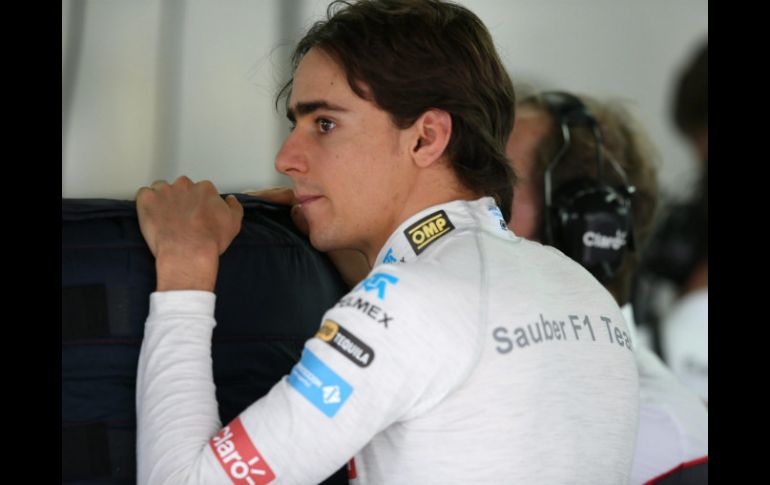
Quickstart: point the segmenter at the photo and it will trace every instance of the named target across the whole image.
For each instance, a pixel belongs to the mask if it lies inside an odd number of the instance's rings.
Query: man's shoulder
[[[361,292],[374,295],[382,301],[391,301],[395,304],[427,304],[452,298],[457,292],[462,292],[466,281],[463,272],[458,270],[460,265],[456,267],[444,258],[438,259],[427,259],[410,262],[406,264],[382,264],[373,268],[364,280],[354,287],[352,292]]]
[[[376,304],[397,314],[403,319],[409,320],[412,332],[434,332],[471,322],[478,314],[480,285],[477,278],[469,277],[466,272],[451,268],[443,259],[425,259],[407,263],[381,264],[372,269],[367,277],[351,290],[346,298],[365,298]],[[470,329],[478,325],[468,325]]]

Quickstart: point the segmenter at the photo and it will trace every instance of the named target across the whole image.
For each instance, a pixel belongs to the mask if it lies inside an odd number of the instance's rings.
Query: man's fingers
[[[288,187],[277,187],[266,189],[244,191],[244,194],[254,196],[279,204],[292,206],[291,213],[291,217],[293,222],[299,231],[307,235],[309,230],[308,225],[297,199],[292,189]]]
[[[181,176],[180,176],[174,181],[173,185],[178,186],[182,186],[189,187],[193,185],[195,185],[194,184],[191,179],[184,175]],[[199,182],[199,184],[203,184],[207,182],[209,184],[211,184],[211,182],[206,180]]]
[[[299,231],[306,235],[308,234],[309,230],[308,224],[305,218],[300,205],[294,205],[291,210],[291,217],[293,222]]]
[[[138,200],[141,195],[145,192],[151,192],[152,190],[150,187],[144,186],[138,189],[134,197],[134,200]]]
[[[234,195],[230,193],[225,200],[227,204],[237,217],[239,221],[243,218],[243,207]]]
[[[298,202],[292,190],[288,187],[278,187],[276,188],[247,191],[243,193],[249,195],[256,196],[275,203],[285,205],[293,205]]]

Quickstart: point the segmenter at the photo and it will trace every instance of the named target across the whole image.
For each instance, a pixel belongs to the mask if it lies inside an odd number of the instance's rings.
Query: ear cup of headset
[[[576,179],[565,184],[555,192],[546,222],[546,233],[548,242],[582,265],[602,283],[607,283],[616,275],[622,264],[626,250],[633,250],[632,215],[629,196],[624,189],[616,189],[592,179]]]

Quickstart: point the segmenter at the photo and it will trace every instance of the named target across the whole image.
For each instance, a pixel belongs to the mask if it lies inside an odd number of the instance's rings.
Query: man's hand
[[[164,181],[155,182],[149,187],[142,187],[136,194],[136,204],[141,232],[156,260],[157,291],[181,290],[188,289],[213,291],[217,276],[219,257],[227,248],[240,230],[244,209],[233,195],[223,200],[214,185],[207,180],[195,183],[183,175],[170,185]]]
[[[351,288],[360,282],[368,273],[371,269],[365,256],[362,252],[354,249],[331,250],[326,253],[341,275],[344,282]],[[278,204],[291,205],[291,218],[296,227],[304,234],[308,235],[308,224],[302,212],[302,208],[291,189],[287,187],[279,187],[270,189],[246,191],[245,194],[262,198]]]

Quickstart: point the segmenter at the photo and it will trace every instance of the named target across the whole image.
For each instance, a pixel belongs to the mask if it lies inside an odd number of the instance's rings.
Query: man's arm
[[[234,196],[222,199],[213,184],[207,181],[195,183],[183,175],[171,185],[161,180],[139,190],[136,197],[137,213],[142,234],[156,260],[156,292],[151,295],[150,312],[140,355],[137,383],[137,408],[138,424],[137,435],[138,479],[140,483],[155,483],[157,475],[151,475],[145,457],[155,455],[158,447],[162,450],[168,440],[176,440],[174,436],[166,436],[161,425],[167,415],[176,413],[181,406],[190,411],[180,415],[180,426],[199,438],[178,443],[174,452],[196,456],[212,434],[220,427],[214,390],[210,350],[211,333],[213,329],[214,290],[220,257],[240,230],[244,210]],[[166,392],[154,400],[152,389],[163,386]],[[200,379],[180,379],[173,376],[201,376]],[[158,318],[162,321],[154,326],[151,321]],[[175,461],[162,459],[171,467]],[[157,352],[156,347],[168,349]]]
[[[301,361],[264,396],[252,404],[230,423],[219,423],[211,361],[211,334],[214,327],[214,293],[202,291],[153,292],[139,363],[137,385],[137,458],[139,483],[249,483],[242,476],[248,476],[256,484],[270,483],[274,478],[281,483],[317,483],[330,475],[370,442],[371,438],[397,421],[420,414],[455,386],[466,370],[472,354],[465,336],[444,335],[464,342],[451,347],[424,345],[440,337],[441,323],[429,320],[432,306],[415,304],[425,298],[417,290],[425,285],[420,281],[411,281],[395,267],[386,270],[399,284],[389,286],[385,294],[361,284],[324,315],[323,324],[316,337],[306,342]]]
[[[385,300],[364,288],[354,290],[324,315],[324,323],[316,337],[307,341],[301,359],[286,377],[229,423],[219,423],[211,365],[210,340],[213,326],[214,295],[206,291],[153,292],[140,359],[137,385],[138,483],[188,483],[192,484],[243,483],[237,478],[247,472],[257,485],[269,483],[274,475],[281,483],[318,483],[338,469],[390,424],[429,407],[455,386],[468,367],[457,348],[425,346],[425,342],[437,338],[439,323],[427,324],[425,316],[414,313],[415,297],[406,302],[401,296],[414,294],[415,287],[389,288]]]

